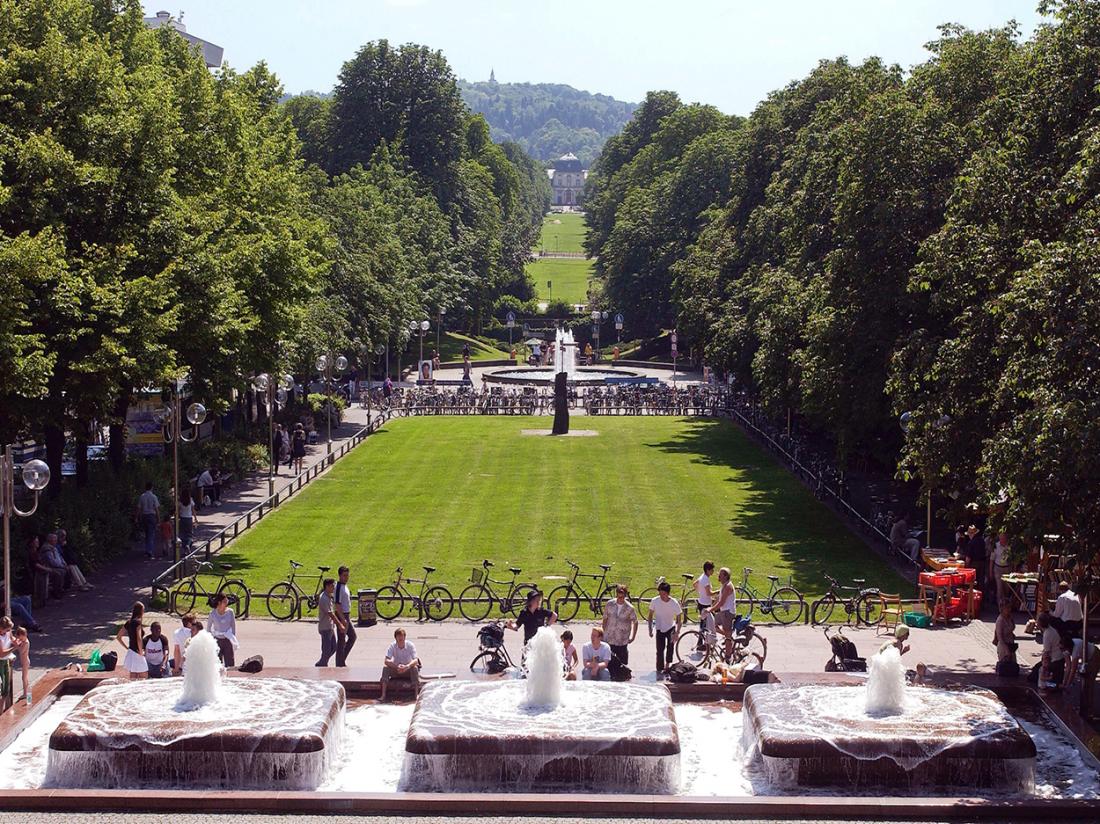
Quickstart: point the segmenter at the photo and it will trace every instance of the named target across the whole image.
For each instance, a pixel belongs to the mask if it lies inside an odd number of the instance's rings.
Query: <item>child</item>
[[[561,634],[563,662],[564,679],[568,681],[575,681],[577,677],[576,672],[576,668],[579,662],[578,652],[573,644],[573,635],[571,631],[567,630]]]
[[[171,666],[174,675],[182,675],[186,648],[189,641],[192,636],[192,626],[195,620],[195,614],[190,612],[181,617],[181,626],[173,635],[173,651]]]
[[[153,622],[150,627],[150,634],[144,638],[143,645],[145,658],[148,665],[148,678],[162,678],[165,674],[165,666],[168,655],[168,639],[161,634],[161,626],[159,622]]]
[[[27,630],[23,627],[13,629],[13,625],[9,617],[3,616],[0,620],[0,658],[11,660],[13,674],[17,664],[22,672],[22,678],[24,697],[29,693],[29,641],[27,635]]]
[[[173,556],[173,523],[171,517],[167,514],[165,514],[159,526],[159,530],[161,541],[161,548],[162,556],[166,558]]]

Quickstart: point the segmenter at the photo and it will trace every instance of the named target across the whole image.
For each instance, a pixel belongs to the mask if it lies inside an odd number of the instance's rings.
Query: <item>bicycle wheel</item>
[[[219,590],[219,594],[223,593],[228,597],[229,607],[233,609],[234,613],[237,618],[246,618],[248,614],[250,603],[250,593],[243,581],[234,579],[225,582]]]
[[[578,613],[582,600],[578,593],[569,586],[560,586],[550,592],[548,599],[549,609],[557,614],[559,621],[566,622],[572,620]]]
[[[677,661],[686,661],[700,668],[710,666],[713,648],[707,644],[705,636],[698,630],[688,630],[680,634],[676,642],[675,651]]]
[[[463,617],[472,622],[482,621],[487,617],[492,607],[493,599],[488,589],[483,585],[471,584],[461,592],[458,604],[459,610]]]
[[[747,618],[751,617],[756,603],[751,593],[743,587],[736,587],[735,594],[737,605],[737,614]]]
[[[293,618],[297,611],[298,603],[298,593],[294,585],[287,581],[275,584],[269,591],[267,595],[267,609],[273,618],[283,621]]]
[[[732,660],[738,662],[746,660],[758,662],[762,668],[768,651],[766,639],[754,630],[751,635],[746,636],[742,635],[736,637]]]
[[[386,586],[379,589],[376,598],[376,612],[379,618],[386,620],[392,620],[398,617],[402,612],[404,604],[404,596],[395,586]]]
[[[501,657],[497,650],[487,650],[481,652],[475,656],[470,665],[471,672],[478,675],[492,675],[502,673],[506,667],[506,662],[499,660]]]
[[[778,623],[788,625],[796,621],[801,617],[804,607],[803,596],[792,587],[782,587],[775,592],[771,600],[771,614]]]
[[[425,593],[423,601],[423,609],[428,619],[435,621],[442,621],[450,616],[454,608],[454,599],[452,594],[442,585],[432,587]]]
[[[526,602],[527,593],[538,589],[537,585],[532,582],[523,582],[515,585],[501,606],[502,614],[516,616],[522,609]]]
[[[882,621],[884,614],[884,606],[882,596],[877,592],[868,592],[860,595],[856,600],[855,609],[857,621],[867,626],[876,626]]]
[[[641,593],[637,600],[634,602],[640,622],[648,619],[648,612],[650,604],[654,598],[658,597],[658,590],[654,587],[649,587]]]
[[[172,593],[171,598],[173,611],[178,615],[182,616],[192,611],[195,605],[197,598],[201,591],[198,587],[196,582],[192,577],[183,581]]]
[[[832,616],[837,603],[836,595],[830,595],[813,603],[811,617],[812,624],[823,624],[828,622]]]

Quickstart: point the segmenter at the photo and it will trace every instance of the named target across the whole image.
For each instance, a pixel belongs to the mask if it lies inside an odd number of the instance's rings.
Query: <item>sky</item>
[[[332,90],[341,67],[365,42],[384,38],[394,43],[414,42],[442,50],[458,77],[486,81],[492,68],[499,82],[554,82],[635,102],[654,89],[676,90],[684,101],[710,103],[729,114],[746,115],[769,93],[805,75],[822,59],[846,56],[855,63],[873,55],[908,68],[928,58],[923,45],[937,36],[937,25],[950,21],[980,30],[1015,20],[1026,38],[1042,20],[1035,10],[1038,0],[677,0],[559,0],[536,3],[526,0],[177,0],[183,7],[144,2],[147,16],[163,9],[177,16],[181,10],[189,33],[224,47],[226,62],[241,71],[264,59],[291,93]]]

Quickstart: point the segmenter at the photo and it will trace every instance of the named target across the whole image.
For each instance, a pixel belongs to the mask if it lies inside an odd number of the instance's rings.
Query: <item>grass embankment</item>
[[[570,304],[587,303],[588,299],[587,293],[592,274],[592,261],[581,258],[540,258],[527,264],[527,271],[536,286],[537,299],[541,301],[562,300]],[[552,283],[552,288],[547,285],[548,281]]]
[[[731,568],[738,580],[743,566],[754,567],[753,584],[766,590],[768,573],[780,574],[809,596],[825,590],[824,572],[845,580],[859,576],[890,591],[898,591],[903,581],[784,469],[728,422],[657,418],[574,418],[574,427],[599,430],[596,437],[555,438],[523,436],[520,430],[550,426],[546,418],[470,418],[397,419],[240,539],[222,556],[260,594],[285,576],[291,557],[315,572],[316,565],[351,566],[353,588],[387,584],[397,565],[419,578],[424,564],[438,567],[431,580],[448,586],[456,596],[468,581],[471,568],[487,557],[496,562],[495,577],[508,577],[507,565],[522,567],[522,577],[549,589],[570,571],[564,559],[576,560],[585,572],[599,572],[598,563],[613,564],[612,579],[628,579],[634,592],[650,586],[658,574],[678,583],[681,572],[696,571],[706,558]],[[256,601],[251,614],[265,615],[262,601]]]

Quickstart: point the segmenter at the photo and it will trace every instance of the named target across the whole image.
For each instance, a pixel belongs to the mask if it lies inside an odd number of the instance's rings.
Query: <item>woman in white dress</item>
[[[116,639],[127,651],[122,665],[129,671],[131,679],[145,679],[148,675],[148,664],[144,654],[143,641],[144,633],[143,623],[144,607],[141,602],[136,602],[133,606],[130,620],[123,624],[116,635]]]

